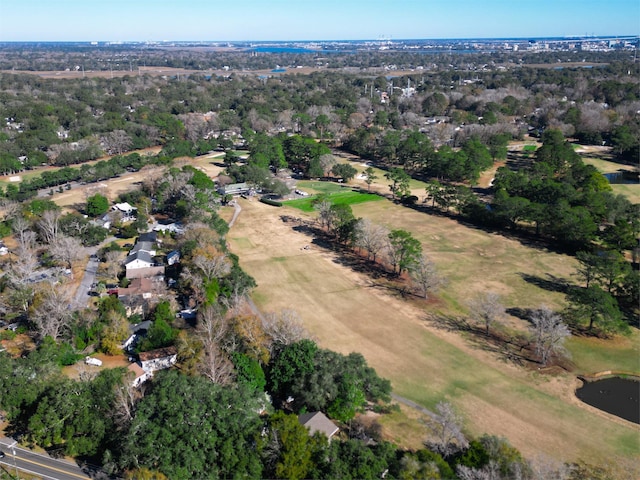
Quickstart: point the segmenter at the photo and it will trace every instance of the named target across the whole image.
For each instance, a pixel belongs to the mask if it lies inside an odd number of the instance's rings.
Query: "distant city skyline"
[[[534,2],[522,0],[307,0],[67,0],[0,0],[0,41],[288,41],[388,39],[503,38],[640,35],[640,0],[538,0]]]

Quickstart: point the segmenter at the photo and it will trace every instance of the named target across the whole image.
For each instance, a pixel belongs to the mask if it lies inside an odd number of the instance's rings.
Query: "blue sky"
[[[330,40],[343,39],[472,38],[568,36],[579,35],[640,35],[640,0],[295,0],[0,0],[0,41],[75,41],[250,40]]]

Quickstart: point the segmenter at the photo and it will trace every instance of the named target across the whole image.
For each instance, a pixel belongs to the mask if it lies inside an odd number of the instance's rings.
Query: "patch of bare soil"
[[[131,363],[126,355],[119,355],[111,356],[99,353],[91,356],[102,361],[102,366],[87,365],[84,359],[79,360],[76,364],[62,368],[63,374],[72,379],[87,378],[91,378],[98,374],[101,370],[122,367],[126,367]]]

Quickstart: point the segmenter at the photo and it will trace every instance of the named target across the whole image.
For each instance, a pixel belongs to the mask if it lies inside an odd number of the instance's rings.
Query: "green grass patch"
[[[329,200],[336,205],[350,205],[382,200],[384,198],[374,194],[358,192],[347,190],[343,191],[327,192]],[[285,206],[289,206],[306,212],[311,212],[314,210],[313,203],[317,196],[312,196],[299,199],[283,202]]]
[[[567,347],[570,352],[578,374],[590,374],[610,370],[615,371],[636,372],[640,373],[640,332],[634,328],[629,337],[619,337],[614,340],[603,340],[591,337],[571,337],[567,343]]]
[[[535,145],[526,145],[523,147],[523,151],[526,152],[534,152],[537,150],[537,146]]]
[[[337,192],[345,190],[345,188],[351,188],[344,185],[331,182],[311,181],[300,181],[297,185],[298,189],[312,193],[322,194],[323,193],[328,194]]]

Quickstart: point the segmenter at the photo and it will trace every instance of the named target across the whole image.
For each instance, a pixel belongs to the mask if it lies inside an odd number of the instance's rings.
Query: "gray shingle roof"
[[[328,418],[321,412],[310,412],[298,416],[299,421],[301,424],[309,429],[311,435],[318,431],[324,434],[328,438],[329,438],[339,431],[339,428]]]

